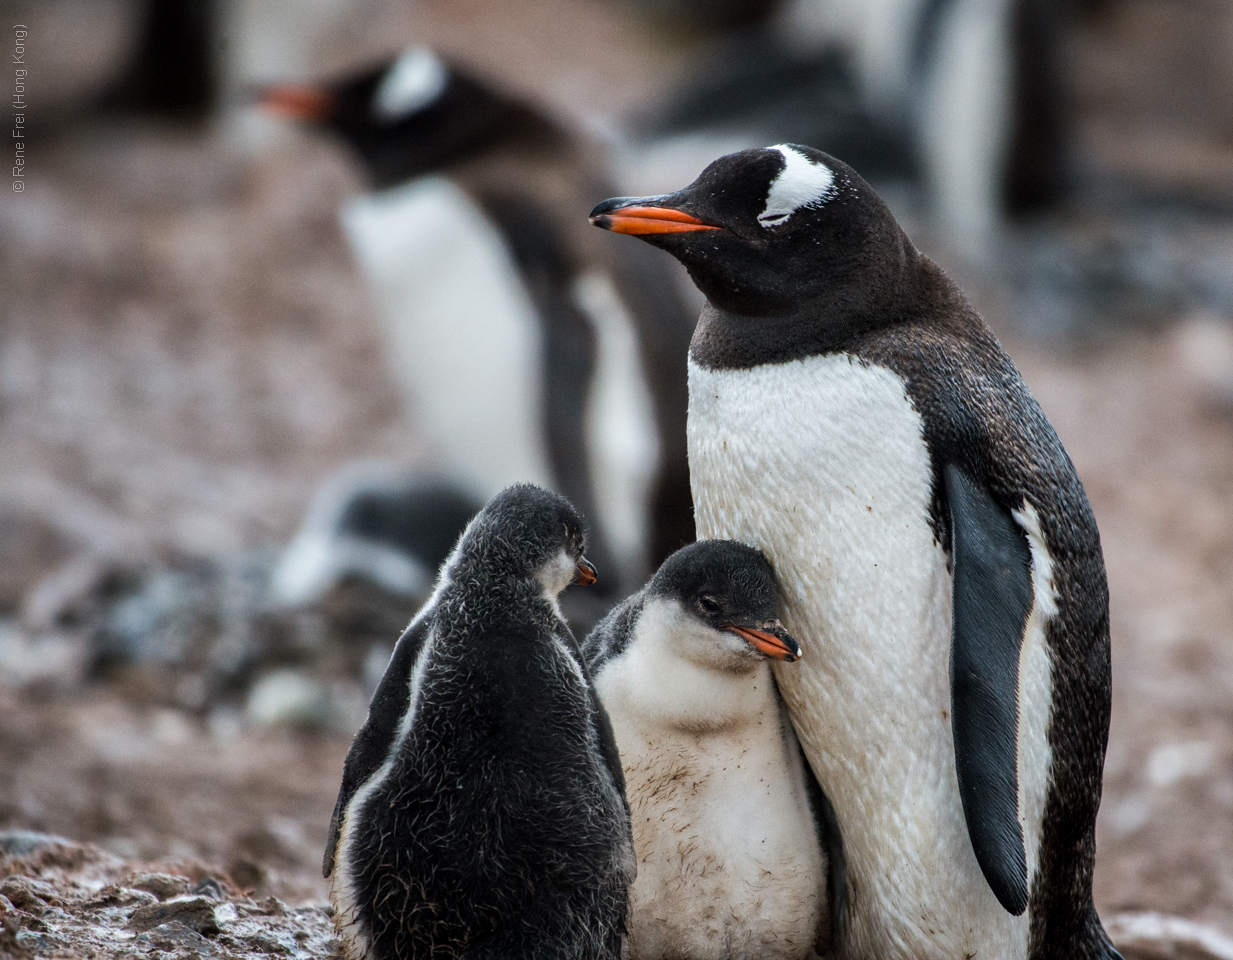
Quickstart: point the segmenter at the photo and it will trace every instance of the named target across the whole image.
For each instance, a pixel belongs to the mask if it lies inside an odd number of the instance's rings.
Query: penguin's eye
[[[698,603],[701,609],[707,614],[712,615],[719,613],[721,609],[721,605],[715,596],[709,594],[704,594],[699,597]]]

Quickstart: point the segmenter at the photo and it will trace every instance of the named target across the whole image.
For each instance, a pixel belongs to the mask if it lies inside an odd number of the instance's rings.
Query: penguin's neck
[[[605,668],[597,684],[607,707],[617,713],[635,715],[654,726],[695,733],[732,732],[755,723],[777,707],[768,663],[755,661],[746,668],[732,669],[732,663],[719,655],[709,662],[705,651],[717,645],[713,630],[686,613],[676,601],[660,598],[650,598],[635,626],[633,638],[625,654]]]
[[[802,293],[802,299],[788,310],[763,316],[730,310],[709,298],[703,308],[691,342],[689,360],[706,369],[748,369],[767,363],[782,363],[813,356],[856,351],[858,345],[880,331],[908,322],[916,322],[935,305],[944,305],[971,327],[970,308],[957,288],[929,258],[917,252],[904,235],[894,254],[883,262],[866,264],[863,270],[844,269],[829,277],[821,293]]]
[[[831,353],[843,350],[859,337],[886,323],[886,315],[879,317],[836,309],[827,304],[779,316],[749,316],[724,310],[708,301],[703,307],[690,347],[690,359],[701,366],[712,369],[746,369],[768,363],[780,363],[803,356]]]

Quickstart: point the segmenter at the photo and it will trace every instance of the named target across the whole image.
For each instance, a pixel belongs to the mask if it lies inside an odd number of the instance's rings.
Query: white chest
[[[537,312],[500,233],[474,201],[448,178],[431,176],[347,202],[341,224],[370,287],[391,370],[415,422],[422,428],[441,468],[485,499],[511,483],[528,481],[555,488],[544,428],[543,336]],[[569,295],[592,326],[596,340],[596,364],[583,417],[600,526],[622,569],[638,576],[644,564],[648,492],[657,468],[658,445],[652,400],[640,366],[634,323],[605,273],[591,271],[578,277]],[[577,375],[573,370],[552,370],[552,377]]]
[[[690,363],[689,457],[699,536],[736,538],[761,548],[775,567],[784,595],[781,619],[803,647],[803,661],[775,672],[806,754],[836,810],[845,843],[851,895],[845,956],[891,958],[1017,957],[1026,954],[1027,918],[1010,918],[989,891],[971,849],[957,789],[949,713],[950,575],[928,521],[932,475],[919,417],[895,374],[840,354],[739,371],[711,371]]]
[[[812,957],[824,903],[825,865],[804,790],[804,771],[789,722],[779,703],[767,665],[748,674],[717,676],[636,646],[598,674],[596,685],[612,721],[626,777],[639,872],[630,896],[629,951],[630,959],[688,958],[692,960],[744,960]]]
[[[342,221],[349,242],[373,292],[375,312],[383,334],[392,372],[441,463],[486,499],[516,479],[552,485],[541,421],[541,362],[540,331],[535,311],[500,236],[476,204],[447,178],[425,177],[393,189],[354,198],[343,208]]]

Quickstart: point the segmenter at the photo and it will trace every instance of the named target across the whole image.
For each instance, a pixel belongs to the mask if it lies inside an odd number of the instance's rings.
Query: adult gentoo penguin
[[[374,189],[346,202],[341,217],[347,237],[368,282],[394,374],[445,475],[486,498],[514,480],[531,480],[557,489],[595,522],[590,549],[607,574],[599,588],[615,597],[632,588],[669,553],[694,537],[685,443],[686,388],[683,373],[694,320],[661,257],[588,230],[575,211],[612,192],[598,147],[548,113],[422,47],[320,86],[285,85],[266,88],[262,99],[271,109],[311,123],[345,143],[360,160]]]
[[[835,844],[828,807],[806,765],[767,664],[772,659],[790,663],[801,657],[800,647],[779,622],[776,582],[770,565],[760,551],[732,541],[699,541],[671,555],[644,589],[624,601],[588,635],[582,646],[613,727],[625,772],[639,873],[630,893],[629,960],[687,957],[699,960],[806,958],[827,950],[830,924],[826,900],[827,842]],[[836,876],[842,876],[842,853],[837,853]]]
[[[582,521],[567,500],[529,484],[505,489],[471,522],[441,573],[435,593],[401,637],[346,760],[340,794],[330,827],[323,870],[330,879],[336,926],[347,958],[509,957],[619,959],[635,866],[620,762],[609,724],[591,683],[579,647],[557,608],[557,596],[571,581],[595,582],[595,570],[585,558]]]
[[[810,653],[801,666],[775,671],[802,746],[836,813],[847,860],[847,930],[837,949],[842,958],[1114,957],[1091,901],[1094,835],[1110,706],[1107,588],[1097,528],[1079,479],[1059,440],[996,339],[945,273],[915,248],[872,189],[850,167],[808,146],[782,145],[724,156],[677,194],[606,201],[591,214],[596,225],[642,237],[678,257],[707,298],[689,353],[689,455],[699,534],[740,540],[761,548],[773,563],[784,594],[783,621]]]

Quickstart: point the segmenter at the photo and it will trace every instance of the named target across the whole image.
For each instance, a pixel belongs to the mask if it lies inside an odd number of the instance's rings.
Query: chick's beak
[[[581,585],[589,585],[593,584],[597,581],[598,577],[596,569],[591,562],[584,557],[578,560],[576,567],[577,575],[575,582]]]
[[[761,652],[772,658],[786,662],[794,662],[803,656],[802,650],[796,640],[779,624],[778,619],[754,626],[729,626],[727,629],[739,635]]]
[[[336,104],[333,96],[327,91],[307,85],[287,84],[279,84],[266,87],[258,91],[256,99],[259,106],[272,113],[301,122],[326,122],[334,115]]]
[[[617,233],[633,235],[680,233],[720,229],[678,209],[655,203],[663,198],[613,198],[600,204],[590,213],[590,222],[595,226]]]

